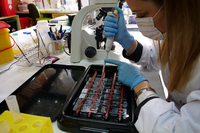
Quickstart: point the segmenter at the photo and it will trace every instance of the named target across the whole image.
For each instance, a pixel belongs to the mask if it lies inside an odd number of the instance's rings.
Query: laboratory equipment
[[[10,39],[9,32],[8,28],[10,27],[7,23],[0,21],[0,41],[1,39],[0,44],[0,64],[6,63],[6,62],[14,60],[14,52],[13,52],[11,43]]]
[[[24,36],[26,41],[23,46],[23,49],[21,49],[21,47],[16,44],[16,45],[20,51],[23,53],[16,56],[14,57],[17,58],[21,58],[17,64],[17,65],[22,66],[29,66],[31,65],[37,60],[48,55],[49,55],[49,51],[47,50],[46,43],[47,45],[50,41],[51,43],[51,39],[48,34],[49,30],[48,23],[47,21],[38,21],[38,24],[37,29],[33,29],[35,32],[32,33],[36,36],[37,36],[37,41],[36,41],[31,32],[24,32]],[[23,57],[23,58],[20,57],[24,56]],[[35,33],[37,34],[34,34]]]
[[[42,116],[49,117],[51,118],[51,121],[56,121],[58,116],[64,105],[70,93],[73,89],[73,88],[76,84],[83,73],[85,69],[84,67],[80,66],[70,66],[64,65],[50,64],[44,66],[24,83],[18,88],[10,95],[16,95],[20,109],[21,112],[23,113]],[[8,110],[5,100],[0,105],[0,114],[4,112],[4,110]],[[46,59],[50,60],[52,59],[52,62],[58,60],[58,58],[53,58],[47,56]]]
[[[68,100],[58,118],[58,126],[61,130],[69,132],[129,132],[138,133],[134,126],[134,111],[136,107],[133,92],[128,87],[117,81],[118,76],[117,73],[117,66],[106,66],[105,72],[103,76],[101,76],[102,69],[102,65],[90,65],[87,69],[81,79],[76,85],[73,90],[73,93],[71,93]]]
[[[48,22],[47,20],[39,20],[41,21],[37,21],[37,28],[38,40],[39,38],[38,42],[40,46],[44,46],[41,44],[44,42],[47,44],[51,42],[51,39],[48,34],[49,31]],[[39,35],[40,32],[40,37]]]
[[[3,133],[10,133],[10,128],[8,124],[5,120],[3,121],[4,120],[0,121],[0,131]]]
[[[66,15],[54,18],[56,20],[58,20],[58,24],[60,25],[67,26],[69,25],[68,18],[68,16],[64,16]]]
[[[48,64],[51,64],[52,62],[52,60],[50,60],[44,57],[40,58],[33,62],[34,65],[40,67],[42,67]]]
[[[128,25],[129,24],[136,24],[136,23],[135,19],[136,15],[129,15]]]
[[[125,2],[122,9],[123,11],[125,22],[127,24],[129,24],[129,16],[132,15],[132,12],[127,3]]]
[[[106,49],[107,55],[106,53],[106,58],[108,58],[108,55],[111,50],[113,44],[114,38],[115,37],[107,37],[106,45]],[[114,17],[117,21],[118,19],[118,11],[116,10],[113,11],[115,12],[108,12],[108,15]],[[105,68],[106,63],[105,61],[103,67],[102,71],[102,75],[103,75]]]
[[[20,100],[19,105],[21,112],[35,115],[51,117],[51,121],[57,121],[57,125],[59,129],[64,131],[71,132],[89,132],[87,131],[96,132],[129,132],[138,133],[134,125],[135,118],[134,113],[136,106],[134,98],[134,92],[130,90],[130,88],[117,81],[118,77],[117,72],[117,66],[106,66],[104,76],[101,76],[102,69],[102,65],[90,65],[87,69],[81,66],[61,65],[55,64],[51,64],[43,67],[37,72],[14,92],[13,92]],[[0,113],[5,110],[5,100],[0,105]]]
[[[50,64],[56,62],[58,59],[59,61],[59,58],[54,56],[48,56],[40,58],[34,62],[32,63],[36,66],[42,67],[48,64]]]
[[[53,40],[48,44],[47,45],[47,49],[49,52],[50,54],[50,50],[53,55],[58,54],[60,54],[64,52],[64,40],[62,39],[58,40]],[[51,45],[52,47],[50,47]],[[51,48],[51,50],[49,49]]]
[[[15,33],[11,34],[11,35],[15,41],[15,42],[19,43],[19,40],[18,33]],[[13,49],[14,55],[17,55],[21,53],[19,49],[18,49],[16,45],[12,47],[14,48]]]
[[[107,53],[104,49],[98,48],[95,37],[95,28],[102,24],[103,22],[102,23],[103,18],[98,21],[99,20],[93,19],[98,15],[95,15],[101,11],[98,10],[104,8],[108,10],[113,8],[118,4],[119,0],[96,0],[94,4],[95,5],[90,5],[85,7],[78,12],[73,21],[72,26],[71,48],[71,62],[79,62],[83,59],[85,59],[89,61],[92,60],[99,60],[103,61],[105,58]],[[116,59],[120,60],[121,51],[116,50],[112,50],[114,51],[111,51],[108,57],[109,58]]]
[[[35,133],[54,133],[51,121],[49,117],[45,117],[33,115],[21,113],[21,115],[23,119],[24,120],[17,124],[13,122],[12,116],[10,111],[4,111],[0,116],[0,122],[2,121],[7,122],[10,129],[10,132],[0,132],[3,133]]]
[[[15,56],[16,59],[20,59],[19,60],[16,65],[21,66],[29,66],[33,64],[34,62],[40,58],[41,58],[48,55],[48,54],[45,47],[42,47],[36,46],[31,49],[24,52],[20,54]]]
[[[22,118],[20,112],[17,100],[15,95],[10,95],[12,96],[9,96],[5,99],[8,107],[12,115],[12,117],[14,121],[15,124],[20,124],[18,123],[22,122]]]

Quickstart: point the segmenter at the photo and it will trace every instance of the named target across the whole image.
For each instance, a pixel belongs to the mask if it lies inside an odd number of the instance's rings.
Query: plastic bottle
[[[61,4],[59,0],[57,2],[57,9],[60,10],[61,10]]]
[[[124,18],[127,25],[129,20],[129,15],[132,15],[132,12],[129,7],[125,2],[122,8],[124,14]]]
[[[39,38],[39,42],[38,42],[41,48],[42,47],[46,46],[47,48],[47,44],[48,44],[51,42],[51,38],[49,37],[48,32],[50,31],[48,25],[48,21],[46,20],[40,20],[42,21],[37,21],[37,37]],[[45,44],[43,44],[44,41]]]
[[[136,24],[135,17],[137,16],[133,15],[129,15],[129,19],[128,24]]]

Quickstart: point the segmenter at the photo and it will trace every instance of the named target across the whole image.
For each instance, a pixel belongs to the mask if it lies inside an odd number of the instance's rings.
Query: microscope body
[[[96,33],[95,35],[95,30],[91,28],[90,27],[86,22],[88,20],[86,20],[89,13],[93,14],[94,11],[103,8],[113,8],[117,5],[119,0],[96,0],[95,4],[93,5],[89,5],[80,10],[74,18],[72,25],[71,48],[71,62],[73,63],[77,63],[81,61],[83,59],[85,59],[91,62],[91,61],[96,60],[102,60],[102,62],[105,58],[107,53],[106,52],[104,49],[98,49],[97,46],[97,40],[95,39]],[[114,51],[110,51],[108,58],[110,58],[120,60],[121,52],[122,51],[116,50],[112,50]],[[98,21],[95,22],[98,23]]]

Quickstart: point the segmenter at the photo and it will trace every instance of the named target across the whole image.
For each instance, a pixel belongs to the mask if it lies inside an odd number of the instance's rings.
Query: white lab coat
[[[170,98],[171,98],[171,102],[167,102],[164,100],[160,98],[156,98],[149,101],[142,107],[139,114],[138,119],[135,124],[135,125],[137,129],[140,133],[200,133],[200,60],[199,58],[194,74],[190,79],[186,86],[181,92],[175,91],[169,94]],[[157,59],[158,55],[156,50],[154,46],[143,46],[143,52],[140,60],[137,64],[141,65],[146,68],[150,70],[156,70],[160,69],[160,65],[157,63]],[[162,71],[163,79],[165,84],[167,83],[169,74],[170,74],[168,66],[163,70]]]

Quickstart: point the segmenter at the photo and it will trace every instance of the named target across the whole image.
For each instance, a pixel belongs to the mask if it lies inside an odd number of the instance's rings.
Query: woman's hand
[[[118,81],[122,82],[122,83],[131,88],[131,90],[133,90],[133,86],[134,87],[140,83],[140,82],[145,81],[149,81],[145,78],[144,78],[142,73],[137,66],[116,60],[110,59],[105,59],[104,61],[108,63],[112,63],[113,64],[118,65]]]
[[[131,35],[129,33],[127,30],[125,22],[124,17],[123,11],[118,7],[117,6],[114,8],[118,10],[118,22],[116,25],[117,20],[113,17],[109,16],[106,16],[104,24],[104,36],[107,37],[113,37],[115,36],[114,40],[118,42],[125,50],[128,50],[133,43],[134,39],[135,38]]]

